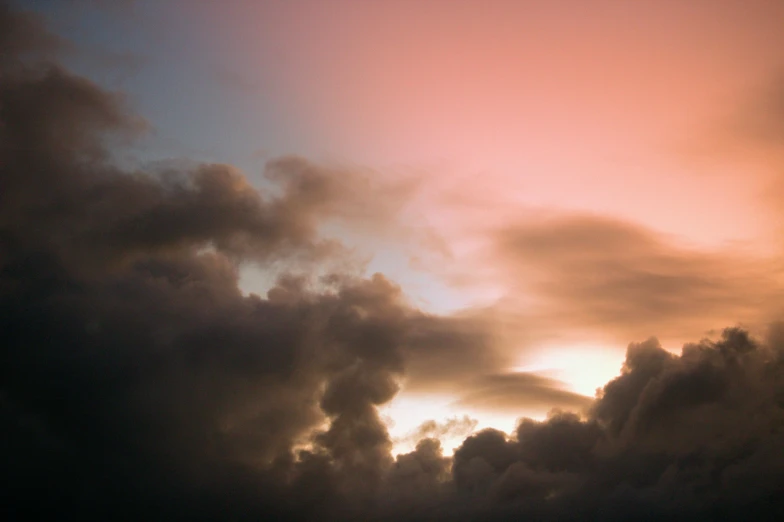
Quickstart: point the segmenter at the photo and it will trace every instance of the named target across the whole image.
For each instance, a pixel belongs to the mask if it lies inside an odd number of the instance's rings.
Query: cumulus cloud
[[[267,482],[303,484],[319,473],[338,473],[332,487],[343,481],[368,487],[391,462],[389,437],[374,408],[394,396],[401,371],[406,321],[416,312],[406,306],[398,288],[382,276],[361,280],[345,274],[332,277],[327,293],[312,293],[300,278],[285,278],[265,297],[242,295],[237,286],[237,259],[260,263],[314,261],[336,254],[337,243],[321,239],[317,229],[322,218],[333,216],[361,219],[372,202],[340,188],[346,181],[295,157],[272,161],[267,170],[278,182],[279,194],[262,195],[229,165],[205,165],[161,175],[121,170],[111,164],[104,143],[112,133],[137,131],[137,123],[122,107],[121,99],[49,62],[3,61],[0,103],[2,122],[2,190],[0,194],[0,329],[3,333],[2,405],[7,444],[5,483],[19,499],[24,491],[49,491],[47,503],[29,506],[31,512],[57,510],[79,518],[102,517],[123,508],[126,517],[159,509],[190,519],[201,509],[242,512],[243,502],[225,508],[225,492],[236,490],[268,498]],[[31,19],[3,8],[4,56],[29,48]],[[188,507],[184,499],[201,490],[203,503]],[[294,460],[295,447],[312,448]]]
[[[238,288],[238,262],[311,264],[345,253],[341,245],[319,233],[323,219],[365,220],[395,212],[375,203],[373,191],[299,158],[282,158],[269,164],[276,191],[255,191],[237,170],[225,165],[200,165],[163,174],[123,170],[112,163],[106,144],[113,135],[140,131],[139,121],[124,110],[122,100],[44,58],[33,62],[28,52],[52,40],[32,19],[3,5],[0,12],[0,450],[4,507],[9,519],[322,520],[502,520],[528,517],[543,520],[672,518],[739,519],[780,517],[784,403],[784,349],[778,329],[764,343],[739,330],[727,330],[720,340],[687,345],[680,356],[663,351],[654,339],[629,347],[623,372],[592,402],[559,390],[559,384],[534,375],[496,375],[502,357],[493,351],[491,324],[479,315],[445,317],[425,314],[409,305],[399,286],[382,275],[331,274],[317,289],[301,277],[282,277],[266,296],[244,295]],[[564,409],[580,405],[584,413],[554,412],[546,421],[523,420],[512,435],[490,430],[468,436],[452,458],[445,457],[435,437],[469,427],[465,421],[423,427],[415,451],[393,458],[391,440],[376,408],[392,399],[402,382],[446,381],[469,375],[473,364],[478,384],[465,383],[466,393],[487,385],[493,392],[548,401],[560,392]],[[578,279],[571,279],[588,308],[596,306]],[[684,285],[692,292],[708,292],[697,283]],[[617,313],[600,307],[600,318]]]
[[[737,519],[760,516],[770,519],[781,514],[782,505],[775,492],[783,479],[777,471],[781,458],[770,451],[784,442],[780,424],[782,417],[782,346],[760,345],[741,330],[729,329],[720,340],[685,345],[680,356],[664,351],[655,339],[629,346],[622,374],[606,385],[585,419],[570,413],[554,413],[546,422],[522,421],[512,438],[491,429],[469,437],[454,454],[453,477],[457,489],[477,497],[476,505],[490,504],[508,514],[580,519],[622,520],[643,515],[652,519],[676,518]],[[751,481],[744,486],[740,475]]]

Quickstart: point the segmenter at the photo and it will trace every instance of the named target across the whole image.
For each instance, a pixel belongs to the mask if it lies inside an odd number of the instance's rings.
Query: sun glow
[[[597,390],[619,374],[624,358],[624,350],[620,348],[594,345],[580,345],[558,346],[546,346],[535,355],[526,357],[524,364],[513,368],[514,371],[539,373],[562,381],[573,391],[590,397],[594,396]]]
[[[514,415],[503,412],[484,411],[457,405],[455,397],[444,395],[431,395],[409,394],[402,392],[388,404],[379,409],[380,415],[387,425],[393,441],[393,455],[411,452],[422,437],[434,436],[440,440],[445,455],[451,455],[467,436],[477,431],[487,428],[494,428],[509,434],[513,431],[521,417],[541,418],[541,415],[527,415],[524,410]],[[429,432],[421,429],[424,422],[435,421],[436,427]],[[450,429],[445,428],[454,424],[458,425]]]
[[[397,455],[412,451],[420,438],[435,437],[441,441],[444,454],[451,455],[468,435],[486,428],[497,429],[506,433],[512,433],[522,417],[542,420],[546,417],[547,411],[522,407],[514,412],[472,408],[458,402],[458,397],[446,394],[421,394],[407,393],[404,389],[399,395],[378,410],[386,424],[393,442],[393,454]],[[537,354],[526,357],[523,364],[508,370],[515,372],[534,373],[562,381],[569,390],[590,397],[594,397],[597,389],[619,374],[623,361],[623,349],[573,344],[568,346],[544,346]]]

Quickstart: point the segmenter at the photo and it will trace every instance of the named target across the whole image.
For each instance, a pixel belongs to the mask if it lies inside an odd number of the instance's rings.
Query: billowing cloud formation
[[[490,337],[483,322],[426,315],[408,306],[399,288],[380,274],[367,279],[335,272],[315,290],[301,277],[282,277],[265,298],[242,294],[237,287],[237,260],[261,263],[316,263],[343,250],[320,236],[317,224],[324,218],[364,219],[363,197],[347,195],[333,175],[298,158],[272,162],[281,193],[265,196],[250,187],[239,172],[225,165],[207,165],[161,175],[122,171],[110,162],[104,143],[117,132],[136,132],[139,123],[124,112],[118,98],[51,63],[30,62],[29,50],[44,50],[29,18],[2,8],[0,14],[0,302],[0,452],[5,511],[10,519],[315,520],[503,520],[524,517],[548,520],[670,518],[745,519],[781,516],[784,349],[779,335],[760,345],[738,330],[727,331],[721,341],[686,346],[680,357],[664,351],[652,340],[629,348],[623,374],[607,385],[583,417],[558,412],[544,422],[523,421],[511,437],[490,429],[467,438],[452,458],[444,457],[437,439],[423,438],[413,452],[392,458],[390,437],[375,408],[393,398],[403,378],[438,379],[437,353],[449,375],[467,375],[470,364],[448,362],[486,353],[481,342]],[[513,378],[513,388],[558,388],[552,382]],[[489,374],[496,365],[492,353],[478,369]],[[487,384],[507,383],[507,377],[491,377]]]
[[[622,375],[606,385],[585,422],[571,414],[555,414],[545,422],[522,421],[511,441],[499,432],[487,431],[469,438],[455,454],[453,476],[457,487],[476,492],[480,502],[511,503],[510,513],[550,514],[555,518],[622,520],[643,516],[653,519],[675,518],[738,519],[760,516],[771,520],[782,514],[782,503],[776,492],[782,484],[782,443],[784,346],[759,346],[740,330],[727,330],[720,341],[686,345],[680,357],[662,350],[655,339],[629,346]]]

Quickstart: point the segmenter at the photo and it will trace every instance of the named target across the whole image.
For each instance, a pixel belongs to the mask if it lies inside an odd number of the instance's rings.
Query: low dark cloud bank
[[[440,370],[462,376],[488,335],[476,321],[426,315],[408,306],[398,287],[379,274],[368,279],[336,272],[315,288],[299,277],[283,277],[266,297],[242,295],[237,286],[238,262],[309,264],[344,253],[339,244],[319,237],[318,221],[336,215],[363,216],[362,197],[346,194],[327,172],[296,157],[270,164],[281,189],[274,197],[258,193],[230,166],[210,165],[163,175],[121,171],[112,165],[105,148],[111,138],[138,131],[139,123],[123,110],[121,100],[45,58],[57,40],[44,33],[39,22],[2,6],[0,10],[0,473],[4,519],[99,520],[519,520],[782,519],[784,468],[784,336],[774,331],[769,341],[754,341],[741,330],[727,330],[719,341],[685,346],[681,356],[670,355],[653,340],[630,345],[623,372],[590,405],[569,396],[586,414],[554,413],[546,422],[523,421],[511,437],[490,429],[468,437],[452,458],[444,457],[436,439],[423,438],[412,453],[392,458],[390,437],[375,408],[393,398],[409,368],[421,381],[445,379]],[[556,382],[488,374],[485,385],[522,394],[561,393]],[[441,370],[435,353],[447,359]]]

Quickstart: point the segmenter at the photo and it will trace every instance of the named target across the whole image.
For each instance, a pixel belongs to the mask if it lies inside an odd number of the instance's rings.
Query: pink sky
[[[326,159],[368,165],[387,172],[404,167],[426,169],[430,184],[456,191],[459,198],[492,198],[500,216],[527,206],[588,210],[624,217],[699,243],[754,239],[764,232],[766,216],[752,203],[760,186],[737,173],[746,166],[735,163],[708,164],[685,160],[686,150],[700,146],[744,98],[771,78],[784,62],[784,36],[780,30],[784,7],[780,2],[533,2],[367,2],[361,1],[235,3],[226,8],[211,4],[195,13],[208,18],[215,34],[208,39],[244,65],[243,74],[260,78],[267,90],[285,93],[286,114],[300,122],[304,139]],[[694,200],[699,199],[700,212],[694,212]]]
[[[572,332],[591,336],[580,345],[597,359],[592,370],[597,386],[617,371],[628,336],[656,334],[658,322],[675,324],[667,311],[706,307],[689,326],[658,334],[677,347],[682,335],[703,335],[714,322],[756,320],[773,297],[750,304],[751,297],[724,308],[714,304],[740,289],[766,285],[767,256],[780,253],[780,215],[764,196],[781,166],[780,156],[739,132],[747,109],[753,114],[755,102],[784,68],[784,2],[656,1],[638,2],[599,1],[513,2],[322,2],[206,3],[189,14],[213,29],[208,44],[241,65],[242,74],[278,96],[282,112],[293,121],[316,161],[371,169],[381,179],[420,175],[422,184],[405,216],[442,239],[453,257],[443,258],[423,250],[416,254],[425,277],[406,261],[405,236],[395,236],[385,248],[371,247],[378,255],[371,266],[393,276],[409,294],[448,309],[447,301],[465,306],[501,296],[512,310],[510,321],[522,324],[536,316],[538,350],[528,350],[519,365],[555,366],[573,388],[590,389],[590,381],[561,355],[575,352]],[[573,214],[596,216],[639,228],[639,241],[628,248],[643,248],[639,273],[671,278],[700,278],[691,261],[713,266],[708,286],[640,322],[576,313],[570,323],[573,295],[546,293],[557,286],[558,273],[543,275],[542,282],[531,281],[525,255],[518,258],[497,249],[496,232],[507,227]],[[606,270],[607,264],[588,256],[589,270]],[[546,302],[560,321],[541,317]],[[615,355],[609,358],[598,347],[603,340]],[[540,271],[555,262],[542,253]],[[565,263],[558,269],[579,271],[582,265]],[[662,234],[654,247],[645,234]],[[644,294],[623,295],[625,299],[647,299]],[[583,303],[600,310],[602,303]]]

